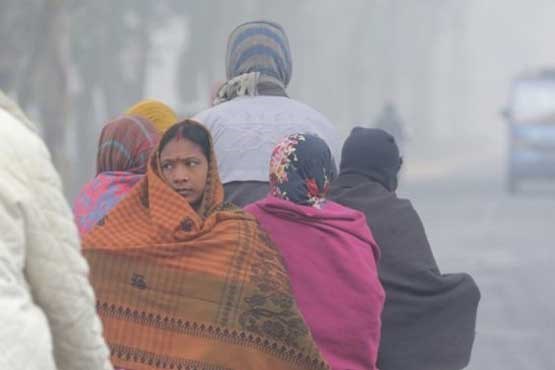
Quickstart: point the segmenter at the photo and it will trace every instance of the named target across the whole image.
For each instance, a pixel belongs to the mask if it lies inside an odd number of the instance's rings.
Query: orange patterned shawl
[[[252,217],[235,207],[223,205],[223,188],[218,176],[213,149],[209,166],[207,186],[198,213],[159,176],[159,148],[151,158],[147,175],[83,240],[84,253],[90,264],[92,281],[98,300],[98,309],[115,366],[133,370],[162,369],[262,370],[291,369],[327,369],[294,301],[285,268],[277,251]]]

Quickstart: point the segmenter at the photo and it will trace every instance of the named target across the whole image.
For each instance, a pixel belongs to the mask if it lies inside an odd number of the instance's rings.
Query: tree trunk
[[[61,173],[63,180],[68,181],[69,170],[69,163],[65,154],[65,132],[69,106],[68,83],[69,49],[69,24],[63,0],[46,0],[43,4],[43,9],[37,23],[37,34],[32,54],[26,69],[25,79],[19,94],[19,99],[23,107],[28,109],[32,105],[36,105],[38,111],[45,141],[51,152],[54,164]]]

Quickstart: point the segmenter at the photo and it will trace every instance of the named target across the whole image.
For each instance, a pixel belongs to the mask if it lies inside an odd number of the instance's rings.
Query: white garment
[[[339,133],[332,123],[320,113],[308,106],[290,98],[279,96],[244,96],[215,106],[196,115],[193,119],[205,125],[210,131],[213,137],[221,180],[224,184],[235,181],[269,181],[269,163],[273,147],[287,136],[296,133],[310,133],[315,134],[322,138],[329,146],[337,164],[339,164],[341,145]]]
[[[103,370],[112,369],[109,359],[109,353],[102,336],[101,322],[96,314],[94,294],[88,280],[88,266],[81,254],[77,230],[69,208],[61,192],[61,182],[51,163],[49,152],[31,124],[14,105],[0,92],[0,172],[0,370]]]

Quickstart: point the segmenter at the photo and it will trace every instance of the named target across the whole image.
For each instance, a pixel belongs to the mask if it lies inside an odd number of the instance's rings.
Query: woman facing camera
[[[327,368],[295,304],[286,271],[278,253],[252,216],[231,205],[223,205],[223,188],[219,178],[210,133],[201,125],[189,119],[173,126],[164,133],[150,160],[146,176],[84,239],[84,252],[91,265],[91,280],[98,297],[98,310],[104,325],[105,335],[112,352],[112,361],[116,367],[132,370],[159,369],[234,369],[238,370],[291,369],[323,369]]]

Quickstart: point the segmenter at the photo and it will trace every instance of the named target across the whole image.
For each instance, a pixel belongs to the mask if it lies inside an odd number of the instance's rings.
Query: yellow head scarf
[[[138,116],[145,118],[151,121],[152,123],[161,134],[164,132],[178,120],[175,112],[167,105],[160,101],[152,99],[147,99],[140,101],[127,110],[126,114]]]

